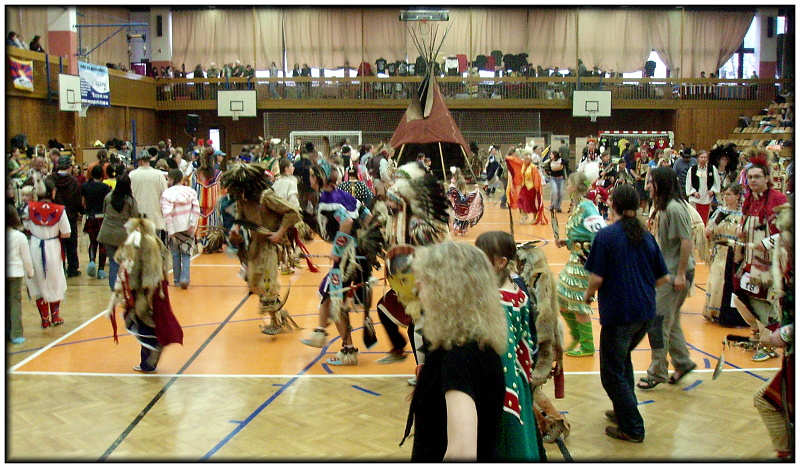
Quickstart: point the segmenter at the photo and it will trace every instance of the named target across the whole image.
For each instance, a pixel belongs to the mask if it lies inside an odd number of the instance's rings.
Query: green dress
[[[591,308],[583,302],[583,296],[588,286],[588,273],[583,266],[590,247],[597,231],[605,226],[603,219],[594,203],[584,197],[568,220],[566,226],[567,244],[570,254],[567,264],[560,274],[557,288],[560,310],[581,314],[591,314]]]
[[[498,458],[502,460],[519,461],[543,461],[544,455],[541,451],[534,413],[532,391],[530,383],[536,349],[531,332],[529,321],[531,306],[527,294],[514,283],[509,289],[500,289],[501,303],[505,312],[508,326],[508,344],[506,352],[501,356],[506,386],[500,432],[498,438]]]

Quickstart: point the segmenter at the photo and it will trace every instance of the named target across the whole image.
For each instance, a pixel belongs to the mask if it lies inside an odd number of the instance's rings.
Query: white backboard
[[[218,116],[223,117],[257,117],[256,98],[256,90],[219,90],[217,94],[218,112]]]
[[[600,117],[611,117],[611,91],[576,91],[573,92],[573,108],[572,117],[589,117],[593,116]]]
[[[75,75],[59,74],[59,107],[61,111],[72,112],[81,112],[81,100],[80,77]]]

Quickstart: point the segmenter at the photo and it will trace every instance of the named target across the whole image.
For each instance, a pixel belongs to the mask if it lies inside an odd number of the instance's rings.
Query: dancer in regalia
[[[60,239],[68,239],[71,232],[64,205],[57,204],[52,201],[55,196],[55,186],[52,178],[46,178],[45,183],[45,195],[40,197],[40,201],[29,201],[23,217],[25,229],[31,233],[29,243],[34,269],[34,276],[26,281],[30,296],[34,299],[40,315],[42,328],[48,328],[51,324],[55,326],[65,323],[59,314],[60,303],[64,298],[67,287],[62,260],[62,251]]]
[[[236,164],[222,175],[221,184],[236,203],[236,223],[231,230],[230,238],[232,244],[238,247],[240,257],[246,264],[246,279],[250,292],[260,296],[260,313],[271,317],[268,323],[265,316],[262,332],[269,335],[277,334],[291,328],[293,322],[287,311],[283,309],[286,300],[279,297],[280,287],[278,280],[278,252],[280,245],[290,241],[286,232],[302,219],[296,208],[276,194],[269,184],[263,167],[256,164]],[[241,228],[247,228],[249,235],[249,242],[245,245],[241,232]]]
[[[568,326],[573,342],[568,346],[566,354],[573,357],[592,356],[595,350],[593,342],[590,307],[583,302],[583,294],[588,286],[588,273],[583,267],[596,232],[605,227],[605,223],[595,204],[585,197],[592,182],[581,170],[569,175],[567,190],[574,209],[568,220],[566,227],[567,240],[559,239],[558,247],[566,246],[571,253],[566,265],[559,276],[558,294],[561,314]]]
[[[384,244],[380,229],[367,208],[359,201],[348,193],[336,188],[338,173],[334,171],[327,172],[319,165],[311,165],[309,179],[311,189],[319,194],[319,201],[316,207],[316,220],[308,223],[316,227],[317,232],[324,240],[332,243],[333,266],[321,283],[318,291],[322,298],[319,310],[319,325],[303,343],[309,346],[321,348],[327,341],[329,318],[334,321],[342,340],[342,348],[335,357],[327,360],[328,365],[358,365],[358,350],[353,343],[350,324],[349,311],[352,301],[365,307],[365,325],[368,329],[372,326],[368,316],[368,309],[371,302],[369,283],[372,269],[378,265],[376,258],[382,252]]]
[[[498,282],[500,303],[505,313],[508,330],[508,341],[506,352],[501,355],[501,361],[503,365],[506,392],[498,437],[497,451],[500,459],[512,461],[545,461],[545,452],[541,444],[542,439],[537,429],[532,391],[532,373],[537,351],[536,325],[530,322],[533,307],[526,284],[518,277],[512,279],[510,266],[516,256],[516,246],[511,235],[501,231],[491,231],[481,234],[476,240],[475,245],[486,254],[493,268]]]
[[[467,229],[477,224],[483,216],[484,211],[483,194],[479,187],[476,188],[468,193],[466,183],[460,169],[452,166],[451,171],[453,175],[447,194],[447,197],[453,210],[452,229],[454,233],[461,235],[466,234]]]
[[[405,359],[404,351],[406,340],[399,331],[398,326],[407,327],[407,332],[417,365],[422,365],[425,360],[425,344],[422,336],[423,314],[419,302],[413,293],[414,283],[410,274],[415,247],[439,243],[447,239],[448,227],[447,201],[441,184],[417,162],[411,162],[399,167],[396,172],[397,181],[387,190],[386,203],[389,213],[384,236],[390,248],[387,254],[386,271],[387,280],[392,289],[384,295],[378,303],[379,317],[392,344],[391,352],[377,362],[389,363]],[[409,384],[415,384],[417,378],[411,377]]]
[[[155,372],[164,347],[173,343],[182,343],[183,333],[180,325],[172,312],[168,291],[170,260],[169,251],[157,236],[152,222],[143,218],[131,218],[125,225],[128,236],[124,244],[117,249],[114,259],[120,264],[114,289],[107,312],[111,319],[115,342],[118,342],[115,306],[122,305],[124,310],[123,314],[125,329],[141,344],[140,363],[132,368],[138,372]]]
[[[732,303],[733,289],[733,275],[736,268],[734,260],[734,247],[742,217],[739,200],[741,192],[741,186],[735,184],[728,187],[723,193],[724,205],[718,207],[716,211],[710,216],[708,226],[705,232],[711,243],[711,263],[703,315],[707,319],[721,324],[725,326],[742,326],[746,324]]]
[[[219,240],[221,239],[220,232],[218,228],[222,226],[222,219],[218,204],[220,197],[220,178],[222,172],[216,163],[213,146],[201,147],[200,166],[194,173],[195,181],[194,187],[198,192],[201,215],[197,231],[197,238],[203,246],[204,253],[212,253],[220,248],[222,244]]]
[[[792,460],[794,456],[793,443],[795,369],[794,348],[794,313],[795,309],[794,298],[794,238],[793,207],[788,202],[773,209],[777,216],[776,225],[780,231],[780,235],[773,248],[771,271],[772,275],[774,306],[778,311],[780,316],[779,323],[773,331],[761,325],[759,328],[760,344],[784,349],[781,368],[754,396],[754,405],[759,413],[767,429],[774,449],[781,460]]]

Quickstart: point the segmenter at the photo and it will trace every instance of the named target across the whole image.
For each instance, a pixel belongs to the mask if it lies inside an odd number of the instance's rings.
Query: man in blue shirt
[[[606,411],[606,417],[618,426],[606,426],[606,434],[610,437],[632,442],[642,442],[644,438],[644,424],[637,408],[637,399],[635,394],[631,352],[643,338],[651,324],[656,312],[656,294],[655,287],[668,281],[668,271],[660,250],[653,236],[647,232],[636,217],[639,201],[636,189],[631,185],[626,184],[615,189],[612,196],[612,224],[597,233],[584,268],[590,273],[589,284],[584,296],[584,302],[590,303],[596,291],[599,291],[599,311],[601,327],[600,340],[600,372],[602,384],[613,404],[613,411]]]

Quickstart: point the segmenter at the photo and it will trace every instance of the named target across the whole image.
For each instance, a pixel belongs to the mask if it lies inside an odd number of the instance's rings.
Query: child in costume
[[[516,246],[511,235],[500,231],[489,231],[478,236],[475,243],[487,256],[493,268],[498,281],[500,302],[505,313],[508,330],[508,341],[506,353],[501,354],[506,388],[503,410],[498,438],[498,454],[502,459],[518,461],[544,461],[545,453],[541,444],[541,437],[537,429],[531,383],[533,366],[536,359],[537,343],[535,324],[531,322],[533,305],[530,300],[525,283],[518,277],[512,279],[509,267],[516,254]]]
[[[125,225],[128,236],[124,244],[116,250],[115,259],[120,265],[107,313],[111,319],[115,342],[118,342],[115,306],[121,304],[124,310],[123,314],[126,331],[136,338],[141,345],[140,363],[132,369],[138,372],[155,372],[164,347],[173,343],[182,343],[183,333],[180,325],[172,312],[168,292],[168,271],[170,267],[169,251],[157,236],[154,225],[151,221],[143,218],[131,218]]]
[[[351,299],[365,307],[365,327],[372,332],[372,326],[368,316],[368,310],[371,300],[368,286],[372,268],[377,265],[376,256],[382,252],[384,243],[379,226],[373,221],[370,211],[359,201],[348,193],[336,188],[338,173],[334,171],[327,172],[320,165],[311,165],[309,180],[312,191],[319,191],[319,201],[316,208],[316,231],[324,240],[332,242],[333,266],[321,283],[318,291],[322,298],[319,310],[319,324],[308,339],[303,339],[302,343],[312,347],[322,348],[327,340],[327,327],[329,317],[334,321],[342,339],[342,348],[335,357],[327,360],[328,365],[358,365],[358,349],[353,345],[349,315]]]
[[[467,229],[477,224],[483,216],[484,210],[484,196],[480,188],[476,187],[476,189],[468,193],[466,183],[460,169],[455,167],[451,167],[451,172],[453,176],[447,193],[447,197],[453,210],[452,230],[457,234],[462,235],[466,234]]]
[[[183,173],[178,169],[171,169],[168,174],[168,187],[162,194],[160,202],[166,230],[169,237],[168,242],[173,257],[173,276],[175,285],[184,289],[188,287],[190,279],[190,260],[195,241],[195,231],[200,215],[200,210],[196,192],[189,187],[182,185]]]
[[[561,314],[568,326],[573,341],[567,349],[566,355],[575,357],[594,355],[594,348],[591,321],[591,309],[583,301],[583,294],[588,286],[588,274],[583,266],[596,233],[606,225],[595,204],[585,197],[592,182],[585,173],[579,171],[569,175],[567,190],[575,210],[569,217],[566,227],[567,240],[559,239],[558,247],[566,246],[570,251],[570,256],[566,265],[559,276],[558,293]]]
[[[71,231],[64,205],[53,203],[56,189],[52,178],[45,179],[46,195],[38,201],[29,201],[26,209],[24,227],[30,234],[29,245],[34,268],[34,276],[27,283],[29,294],[34,299],[41,318],[41,328],[62,325],[65,321],[59,316],[60,303],[63,299],[67,288],[62,259],[61,239],[69,239]]]
[[[236,223],[231,230],[231,243],[238,246],[240,257],[246,264],[245,276],[250,292],[260,296],[260,314],[270,316],[270,321],[261,326],[263,334],[273,335],[290,328],[291,316],[282,308],[286,301],[279,298],[280,286],[278,280],[278,246],[287,239],[287,231],[300,221],[300,214],[294,207],[275,193],[269,185],[264,169],[259,164],[236,164],[221,176],[220,183],[236,203]],[[249,242],[245,245],[241,233],[242,227],[249,231]]]

